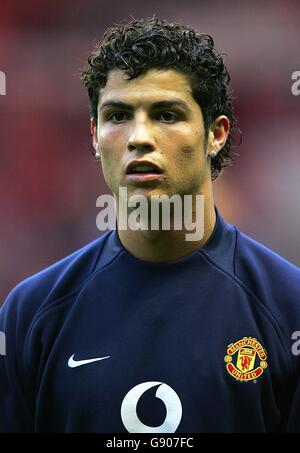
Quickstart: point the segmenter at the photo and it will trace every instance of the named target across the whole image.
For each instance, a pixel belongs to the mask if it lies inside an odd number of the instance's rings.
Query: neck
[[[216,221],[216,217],[212,193],[201,198],[204,203],[202,204],[201,213],[197,207],[194,196],[192,205],[193,217],[194,231],[191,231],[191,223],[186,228],[186,221],[182,222],[182,229],[174,229],[174,217],[171,218],[171,228],[167,230],[161,228],[157,230],[147,229],[143,229],[133,230],[129,228],[125,229],[118,229],[118,234],[122,244],[131,254],[140,259],[147,261],[172,261],[188,255],[194,251],[203,247],[211,235],[214,229]],[[117,213],[119,212],[119,202],[117,199]],[[117,214],[118,222],[120,226],[120,218]]]

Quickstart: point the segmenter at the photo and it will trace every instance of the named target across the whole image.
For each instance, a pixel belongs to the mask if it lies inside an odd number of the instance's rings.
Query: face
[[[128,196],[140,194],[144,196],[205,193],[205,185],[211,180],[209,150],[215,137],[210,133],[207,150],[205,146],[205,132],[201,109],[192,96],[191,87],[187,76],[175,70],[159,70],[153,69],[135,79],[129,80],[123,70],[113,70],[109,72],[106,85],[101,91],[99,96],[97,128],[92,122],[92,129],[95,147],[99,145],[103,172],[106,182],[117,198],[120,186],[127,187]],[[134,163],[136,160],[156,164],[155,172],[141,173]]]

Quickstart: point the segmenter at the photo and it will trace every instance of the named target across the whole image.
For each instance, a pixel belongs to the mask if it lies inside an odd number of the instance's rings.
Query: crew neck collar
[[[135,262],[141,265],[162,267],[184,263],[196,257],[200,253],[206,254],[213,259],[219,259],[223,260],[226,267],[231,266],[232,260],[233,240],[233,226],[225,222],[215,205],[216,219],[214,229],[204,246],[192,252],[187,255],[172,261],[151,261],[143,260],[134,256],[130,251],[123,246],[119,237],[117,230],[114,230],[109,233],[100,258],[101,266],[111,261],[115,256],[123,253],[131,262]]]

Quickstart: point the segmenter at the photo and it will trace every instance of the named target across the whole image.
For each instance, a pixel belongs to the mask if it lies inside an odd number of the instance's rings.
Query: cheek
[[[102,166],[106,176],[110,179],[117,175],[120,163],[125,145],[124,132],[117,131],[116,129],[103,127],[98,137],[99,145],[101,149],[102,155]]]
[[[190,166],[197,165],[198,168],[200,166],[199,165],[203,166],[205,159],[205,154],[203,146],[196,145],[194,146],[184,145],[180,150],[181,161],[185,163],[186,165]]]
[[[170,133],[165,136],[169,143],[173,143],[177,150],[181,149],[180,150],[183,155],[189,158],[193,157],[197,151],[204,149],[204,142],[205,138],[204,131],[200,128],[192,127],[189,125],[181,125],[180,127],[173,129]]]
[[[207,166],[205,162],[203,148],[199,146],[191,146],[185,145],[177,149],[179,150],[175,160],[177,162],[173,172],[175,188],[176,193],[193,194],[199,192],[206,177],[207,171]]]
[[[196,151],[194,147],[187,145],[186,145],[181,148],[181,153],[183,158],[190,159],[195,157]]]
[[[110,152],[110,150],[114,150],[118,149],[120,145],[122,145],[124,141],[124,132],[122,133],[121,131],[114,128],[108,127],[102,127],[102,129],[100,125],[99,131],[100,130],[98,137],[99,144],[103,152],[103,153]]]

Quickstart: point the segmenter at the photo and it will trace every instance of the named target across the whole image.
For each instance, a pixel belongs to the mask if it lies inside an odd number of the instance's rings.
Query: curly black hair
[[[105,32],[103,40],[97,43],[94,51],[89,55],[87,66],[81,70],[80,77],[88,91],[91,114],[95,121],[97,121],[97,110],[99,94],[99,90],[106,85],[108,72],[112,69],[120,69],[125,71],[129,80],[139,76],[150,69],[175,69],[187,75],[190,79],[193,97],[202,109],[205,130],[206,134],[205,141],[207,141],[209,125],[221,114],[227,115],[230,122],[230,131],[227,141],[215,158],[211,159],[211,172],[213,180],[219,175],[222,169],[230,165],[233,159],[230,155],[233,129],[236,123],[232,105],[232,91],[229,84],[230,77],[222,57],[215,48],[213,38],[209,35],[195,32],[192,28],[175,23],[169,23],[154,16],[150,18],[137,20],[131,17],[130,21],[126,24],[116,24]]]

